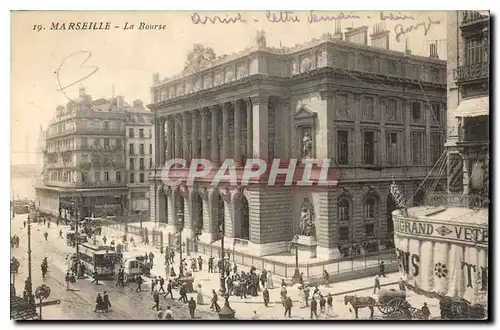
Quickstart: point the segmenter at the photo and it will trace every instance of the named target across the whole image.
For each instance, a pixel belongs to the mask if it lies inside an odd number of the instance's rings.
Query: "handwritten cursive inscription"
[[[345,14],[341,12],[340,14],[336,15],[319,15],[317,14],[313,11],[309,11],[309,13],[307,17],[308,22],[311,23],[317,23],[326,21],[326,22],[339,20],[360,19],[361,17],[357,15],[345,15]]]
[[[89,51],[80,51],[70,55],[63,59],[60,65],[56,71],[55,70],[58,88],[58,91],[62,92],[69,101],[73,101],[65,92],[66,89],[79,83],[87,79],[94,74],[100,69],[96,66],[86,65],[86,64],[90,59],[93,54]],[[85,59],[80,63],[78,68],[81,72],[78,79],[64,86],[62,86],[60,79],[60,74],[66,64],[68,67],[69,60],[80,55],[85,55]]]
[[[414,20],[414,17],[412,16],[402,15],[401,12],[396,13],[398,14],[393,14],[392,12],[387,15],[382,11],[380,13],[380,20]]]
[[[238,22],[245,23],[247,22],[245,18],[240,14],[242,13],[238,13],[233,16],[227,16],[226,14],[226,17],[214,16],[200,15],[200,14],[196,12],[191,15],[191,20],[193,24],[200,24],[204,25],[209,23],[212,24],[233,24]]]
[[[300,22],[300,20],[298,16],[292,11],[280,11],[277,13],[271,11],[267,11],[266,13],[266,17],[269,22],[274,23],[286,23],[290,22],[294,23],[296,22]]]
[[[410,32],[419,30],[420,27],[423,27],[424,31],[424,35],[427,35],[429,31],[433,24],[435,25],[440,24],[440,21],[433,21],[430,16],[429,18],[428,16],[428,20],[425,20],[415,25],[410,25],[405,27],[404,25],[400,24],[396,25],[394,29],[396,42],[399,42],[401,36],[406,34]]]

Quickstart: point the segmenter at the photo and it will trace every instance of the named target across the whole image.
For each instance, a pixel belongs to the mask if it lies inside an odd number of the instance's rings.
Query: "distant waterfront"
[[[11,178],[11,182],[10,197],[14,196],[14,199],[21,199],[26,198],[31,200],[35,200],[35,191],[34,186],[36,183],[36,178]]]

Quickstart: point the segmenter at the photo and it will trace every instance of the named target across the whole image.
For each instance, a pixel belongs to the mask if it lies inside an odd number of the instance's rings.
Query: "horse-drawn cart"
[[[393,289],[387,290],[383,289],[379,291],[378,297],[378,301],[371,297],[344,296],[346,306],[349,302],[354,310],[356,320],[358,317],[358,308],[369,308],[371,312],[370,318],[373,318],[374,308],[377,307],[382,314],[383,319],[424,319],[423,313],[418,309],[411,306],[406,300],[406,295],[405,291],[398,291]]]

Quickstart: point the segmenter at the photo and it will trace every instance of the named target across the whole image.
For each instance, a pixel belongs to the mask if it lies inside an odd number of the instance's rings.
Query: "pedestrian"
[[[192,296],[188,303],[189,312],[190,312],[191,319],[194,319],[194,317],[196,306],[196,302]]]
[[[264,288],[266,283],[267,277],[266,271],[264,269],[261,273],[260,278],[260,280],[262,288]]]
[[[141,276],[139,275],[137,275],[136,279],[137,289],[136,287],[136,292],[141,292],[142,290],[141,286],[143,282],[143,280]]]
[[[154,256],[154,255],[151,251],[149,254],[149,258],[151,265],[152,266],[153,266]]]
[[[60,229],[59,234],[60,238],[63,238],[63,233],[62,229]]]
[[[96,283],[94,284],[99,285],[98,280],[98,275],[97,271],[94,271],[92,275],[93,279],[93,282],[92,280],[91,284]]]
[[[312,320],[313,318],[313,313],[315,317],[317,320],[317,302],[314,296],[313,296],[311,300],[310,307],[310,312],[311,310],[310,317]]]
[[[151,279],[151,293],[152,295],[155,290],[155,287],[157,283],[157,280],[156,275],[155,277]]]
[[[213,265],[214,261],[212,256],[210,256],[208,260],[208,272],[211,273],[213,272]]]
[[[424,304],[421,309],[421,311],[423,315],[425,320],[428,320],[430,316],[430,311],[427,305],[428,304],[424,302]]]
[[[164,298],[167,298],[167,295],[170,294],[170,298],[173,299],[174,299],[172,290],[173,288],[172,280],[169,280],[168,284],[167,285],[167,291],[165,295],[164,294]]]
[[[323,275],[325,283],[326,286],[329,287],[329,273],[325,270],[324,269]]]
[[[165,278],[164,280],[164,278],[160,276],[159,279],[159,285],[160,287],[158,291],[161,292],[165,293],[164,294],[166,293],[164,289]]]
[[[377,289],[379,289],[380,291],[381,287],[380,284],[379,275],[377,275],[374,280],[374,285],[373,294],[375,294]]]
[[[47,241],[48,237],[48,233],[46,232],[44,233],[45,241]]]
[[[199,271],[202,271],[203,260],[201,256],[198,256],[198,265]]]
[[[270,300],[269,297],[269,292],[267,288],[264,288],[263,293],[263,298],[265,307],[268,307],[269,301]]]
[[[321,314],[325,314],[326,300],[323,295],[320,294],[320,298],[319,302],[320,308],[320,312]]]
[[[304,308],[306,307],[305,302],[305,293],[302,287],[299,287],[299,308]]]
[[[48,221],[47,224],[47,228],[50,229],[50,221]]]
[[[104,302],[102,297],[100,293],[97,293],[95,309],[94,308],[94,312],[102,311],[103,310]]]
[[[204,304],[203,299],[202,288],[201,284],[198,284],[197,302],[197,305],[202,305]]]
[[[218,304],[218,296],[215,290],[213,288],[212,291],[213,296],[211,301],[212,303],[210,307],[213,311],[214,307],[217,313],[220,311],[220,306]]]
[[[406,286],[404,281],[401,277],[398,283],[398,284],[400,291],[401,291],[405,292],[406,290]]]
[[[252,320],[258,320],[259,318],[255,309],[253,312]]]
[[[109,297],[106,291],[104,291],[103,298],[103,304],[104,310],[106,313],[109,312],[109,308],[111,308],[111,304],[109,298]]]
[[[187,292],[187,284],[185,283],[184,282],[181,286],[182,292],[181,290],[181,295],[183,303],[188,303]]]
[[[380,264],[379,268],[380,272],[380,276],[386,277],[385,272],[385,266],[384,261],[381,261]]]
[[[291,318],[291,310],[293,306],[292,300],[289,296],[286,298],[285,305],[285,317],[286,317],[288,313],[288,317]]]
[[[102,240],[104,244],[105,245],[106,245],[107,239],[107,237],[105,236],[103,236]]]
[[[45,276],[47,272],[48,269],[48,265],[44,262],[42,262],[41,267],[42,274],[42,278],[45,278]]]
[[[165,314],[165,319],[168,320],[174,320],[174,318],[173,311],[172,311],[170,306],[167,306],[167,308]]]
[[[155,305],[151,308],[154,309],[156,308],[157,312],[159,309],[159,304],[160,300],[159,298],[159,294],[157,290],[155,290],[153,294],[153,299],[155,303]]]
[[[274,289],[274,285],[272,275],[273,274],[269,271],[267,271],[267,280],[266,284],[268,289]]]
[[[26,221],[23,221],[23,227],[26,228]]]
[[[240,287],[240,299],[247,298],[247,281],[245,280],[243,280]]]
[[[309,287],[306,285],[304,288],[305,305],[307,307],[309,307],[309,303],[310,291]]]
[[[327,314],[333,316],[333,298],[331,293],[328,294],[327,303]]]
[[[71,281],[70,277],[70,273],[68,272],[67,272],[65,277],[66,287],[66,291],[70,291],[70,281]]]

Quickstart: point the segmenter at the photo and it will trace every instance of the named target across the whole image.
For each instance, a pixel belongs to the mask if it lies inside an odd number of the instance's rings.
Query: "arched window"
[[[347,198],[341,198],[338,203],[338,217],[339,221],[345,221],[350,222],[350,209],[349,200],[348,202]]]
[[[376,197],[372,195],[368,195],[365,199],[364,208],[364,215],[365,219],[374,219],[376,216],[376,206],[377,202]]]

